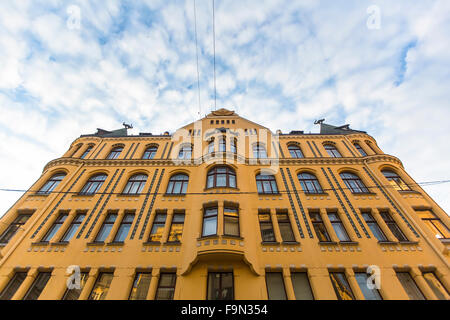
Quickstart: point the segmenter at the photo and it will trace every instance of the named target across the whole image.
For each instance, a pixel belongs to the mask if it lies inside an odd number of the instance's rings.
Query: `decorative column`
[[[415,267],[412,267],[410,273],[420,290],[423,294],[427,300],[439,300],[432,290],[428,285],[422,274],[422,273],[419,268]]]
[[[335,242],[339,242],[340,241],[336,235],[335,231],[334,233],[334,229],[332,226],[331,222],[329,221],[326,209],[321,208],[320,210],[320,214],[321,218],[330,237],[331,241]]]
[[[107,298],[110,300],[128,300],[130,292],[133,282],[135,274],[135,270],[131,268],[115,268],[114,276],[109,289]]]
[[[67,280],[66,274],[66,270],[63,268],[57,268],[52,270],[51,276],[45,288],[39,297],[39,300],[60,300],[67,288],[66,280]]]
[[[347,279],[354,295],[356,300],[365,300],[365,298],[360,287],[359,286],[358,282],[356,280],[354,272],[352,269],[346,269],[345,272]]]
[[[276,212],[274,209],[270,209],[270,215],[274,232],[275,237],[276,241],[281,243],[282,242],[282,238],[278,223],[277,217],[276,216]]]
[[[337,300],[334,289],[331,282],[327,268],[308,268],[308,274],[311,286],[314,296],[315,300]]]
[[[290,268],[284,267],[282,272],[283,276],[284,282],[287,298],[289,300],[296,300],[295,294],[291,278]]]
[[[87,279],[85,284],[82,290],[78,300],[87,300],[92,290],[96,280],[99,273],[99,270],[96,268],[92,268],[94,269],[91,269],[88,275],[88,279]]]
[[[160,273],[160,268],[158,267],[152,269],[152,276],[151,281],[148,292],[147,296],[147,300],[154,300],[155,298],[158,285],[159,281]]]

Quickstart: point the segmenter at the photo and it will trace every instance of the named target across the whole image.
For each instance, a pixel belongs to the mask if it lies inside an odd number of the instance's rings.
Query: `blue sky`
[[[274,130],[301,130],[318,132],[313,120],[325,118],[328,123],[341,125],[347,123],[374,136],[383,150],[400,158],[408,171],[417,182],[450,179],[450,151],[448,147],[450,107],[450,43],[450,1],[348,1],[216,0],[216,38],[217,106],[232,109],[241,115]],[[173,131],[199,117],[194,22],[194,1],[111,1],[7,0],[0,3],[0,188],[27,189],[39,176],[47,162],[62,155],[73,140],[81,134],[92,133],[98,128],[117,129],[124,121],[135,125],[132,133]],[[201,94],[201,116],[207,114],[214,105],[213,72],[212,1],[196,0]],[[439,184],[425,189],[446,211],[450,212],[450,184]],[[20,194],[1,192],[0,216],[13,204]],[[379,12],[379,28],[371,28],[374,15],[371,5]]]

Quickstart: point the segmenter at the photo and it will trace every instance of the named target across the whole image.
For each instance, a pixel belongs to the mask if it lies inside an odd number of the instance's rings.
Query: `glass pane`
[[[262,241],[267,242],[271,242],[275,241],[275,238],[273,228],[271,223],[261,223],[260,225],[261,229]]]
[[[330,273],[330,277],[336,294],[339,301],[340,300],[354,300],[354,297],[352,291],[348,282],[344,274],[342,273]]]
[[[229,178],[229,187],[235,188],[236,186],[236,177],[234,175],[230,175]]]
[[[176,183],[175,181],[173,192],[175,194],[177,194],[181,193],[181,186],[182,182],[178,181]]]
[[[281,236],[283,241],[287,242],[291,242],[295,241],[295,239],[291,226],[292,225],[288,222],[289,223],[279,223],[279,225]]]
[[[158,288],[155,300],[173,300],[174,292],[174,288]]]
[[[374,222],[367,223],[373,234],[377,239],[379,241],[387,241],[387,239],[382,231],[378,225]]]
[[[33,283],[31,287],[23,299],[24,300],[37,300],[44,289],[47,283],[51,276],[51,272],[40,272]]]
[[[95,241],[98,242],[104,242],[108,236],[111,230],[113,225],[111,224],[104,224],[101,229]]]
[[[183,229],[183,224],[179,224],[172,224],[170,232],[168,241],[176,242],[180,242],[181,240]]]
[[[154,242],[159,242],[161,241],[165,224],[155,223],[153,225],[149,239],[149,241]]]
[[[350,239],[346,232],[346,231],[342,223],[333,223],[332,225],[335,232],[337,236],[340,241],[350,241]]]
[[[207,181],[207,188],[211,188],[214,187],[214,177],[213,175],[209,175]]]
[[[129,300],[146,300],[151,280],[151,273],[138,273],[135,278]]]
[[[237,217],[224,216],[224,234],[227,235],[239,236],[239,221]]]
[[[397,276],[400,282],[411,300],[425,300],[425,298],[420,290],[408,272],[399,272],[398,271]]]
[[[216,187],[222,187],[226,186],[226,174],[217,174],[216,179]]]
[[[89,300],[104,300],[109,290],[110,285],[113,278],[113,274],[111,273],[101,273],[89,297]]]
[[[389,223],[388,222],[388,226],[391,231],[393,234],[398,240],[399,241],[408,241],[408,240],[404,235],[397,225],[393,222]]]
[[[271,300],[287,300],[287,298],[285,290],[283,277],[281,273],[266,273],[266,280],[268,295],[268,299]]]
[[[128,224],[123,224],[120,226],[115,239],[114,241],[117,242],[124,242],[127,236],[131,226],[131,224],[126,223]]]
[[[368,277],[369,276],[365,273],[355,273],[355,278],[366,300],[382,300],[381,296],[376,288],[370,290],[367,283]]]
[[[43,239],[42,241],[45,242],[49,242],[60,228],[61,226],[61,224],[54,224],[51,228],[47,234]]]
[[[330,241],[327,231],[323,223],[314,223],[313,225],[317,236],[321,242],[326,242]]]
[[[294,290],[295,296],[297,300],[314,300],[307,274],[308,273],[300,273],[296,272],[298,273],[291,273],[291,277],[292,283]]]
[[[216,234],[217,228],[217,216],[213,216],[215,217],[210,217],[204,218],[203,227],[203,236],[214,235]]]
[[[25,279],[28,273],[24,272],[17,272],[10,281],[7,286],[0,295],[0,300],[11,300],[11,299],[19,288]]]

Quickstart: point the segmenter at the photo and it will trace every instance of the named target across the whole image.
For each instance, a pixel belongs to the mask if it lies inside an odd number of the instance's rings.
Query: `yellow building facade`
[[[383,153],[371,135],[345,126],[331,126],[320,121],[320,133],[315,134],[298,131],[275,133],[228,110],[221,109],[170,134],[154,135],[147,133],[128,135],[126,129],[108,131],[100,129],[94,134],[80,136],[61,157],[47,163],[41,176],[0,220],[0,300],[118,299],[190,299],[194,300],[217,299],[255,300],[276,299],[449,299],[450,281],[449,267],[450,221],[448,216],[407,173],[398,157]]]

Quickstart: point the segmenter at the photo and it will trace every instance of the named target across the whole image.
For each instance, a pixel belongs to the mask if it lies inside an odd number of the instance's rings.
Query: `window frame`
[[[325,243],[332,242],[332,240],[324,222],[320,213],[321,212],[312,211],[314,212],[309,212],[309,216],[315,232],[318,239],[319,239],[319,243]],[[321,240],[321,238],[318,234],[323,234],[317,231],[321,226],[323,229],[326,240]],[[317,219],[314,218],[313,215],[319,218]]]
[[[290,154],[291,158],[300,159],[300,158],[304,158],[304,155],[301,149],[297,144],[291,143],[289,144],[288,145],[288,150]]]
[[[314,293],[311,286],[311,282],[309,278],[308,273],[307,271],[291,271],[291,280],[295,298],[297,299],[295,300],[315,300],[315,298]],[[304,275],[306,281],[308,285],[309,291],[312,299],[299,299],[299,297],[297,297],[294,281],[295,275],[299,275],[300,274]]]
[[[227,205],[226,204],[223,208],[223,234],[224,236],[233,237],[240,237],[241,232],[240,229],[240,211],[238,207]],[[235,222],[237,221],[237,234],[230,234],[226,233],[226,223],[227,225],[226,217],[227,217]],[[235,210],[236,214],[236,215],[227,214],[227,210]]]
[[[286,286],[284,282],[284,277],[282,272],[280,271],[272,271],[270,272],[265,272],[265,278],[267,294],[268,300],[288,300],[288,298],[286,290]],[[284,299],[271,299],[271,297],[268,283],[270,283],[266,280],[268,279],[268,275],[275,275],[273,274],[277,274],[281,280],[280,284],[281,282],[284,292]]]
[[[219,210],[218,206],[213,206],[209,207],[204,207],[203,209],[202,224],[202,228],[201,237],[208,237],[217,236],[218,234],[218,222]],[[205,234],[205,219],[210,218],[215,218],[214,222],[215,220],[216,228],[215,233],[209,234]],[[206,215],[207,210],[212,210],[214,209],[215,210],[215,214],[212,214]]]
[[[192,160],[193,151],[193,147],[192,144],[184,144],[182,145],[181,145],[179,150],[177,159],[182,160]]]
[[[422,291],[414,279],[408,271],[395,271],[398,280],[401,284],[405,292],[408,296],[410,300],[424,300],[428,300],[427,299]],[[410,294],[411,290],[407,290],[406,285],[409,285],[408,284],[401,280],[407,280],[413,286],[408,288],[408,289],[412,289],[412,291],[417,291],[413,294],[415,294],[419,293],[418,298],[420,299],[415,298],[413,299],[411,295]],[[409,279],[402,278],[404,277],[399,277],[399,275],[407,275],[406,277]],[[422,299],[419,298],[424,298]]]
[[[133,280],[133,283],[131,287],[130,293],[128,297],[128,300],[137,301],[142,300],[146,300],[146,298],[142,299],[137,299],[137,294],[136,297],[132,299],[133,294],[138,291],[139,285],[140,283],[136,285],[136,283],[138,280],[138,276],[143,275],[149,276],[150,277],[149,279],[147,291],[146,296],[147,296],[149,292],[152,279],[152,273],[149,271],[145,272],[136,272],[135,276]],[[136,291],[134,290],[135,288],[136,290]]]
[[[266,174],[258,173],[255,177],[257,189],[259,195],[276,195],[280,194],[277,183],[275,175],[271,174]],[[266,193],[265,186],[265,182],[266,184],[267,182],[270,187],[270,193],[268,189],[267,192]],[[274,185],[275,187],[275,192],[274,189]]]
[[[235,290],[234,275],[233,271],[224,271],[222,272],[208,271],[207,283],[206,290],[207,290],[206,295],[206,300],[211,301],[231,301],[235,299]],[[221,275],[220,276],[219,285],[219,291],[222,292],[224,288],[223,289],[222,282],[223,280],[222,275],[231,275],[232,282],[231,299],[212,299],[209,295],[211,281],[210,277],[217,274]]]
[[[181,243],[181,240],[183,233],[185,221],[186,216],[184,211],[182,212],[174,212],[172,216],[171,223],[168,236],[167,242],[170,243]],[[179,238],[181,239],[177,240],[172,240],[170,239],[174,236],[172,234],[174,230],[174,226],[176,226],[177,225],[181,225],[181,232]],[[183,218],[182,222],[178,221],[175,221],[175,216],[183,216]]]
[[[94,243],[104,243],[111,234],[113,228],[116,222],[118,217],[118,213],[113,212],[115,213],[108,213],[103,222],[95,238]],[[100,236],[101,234],[103,239],[103,235],[102,234],[106,231],[104,231],[109,225],[110,227],[110,228],[103,240],[99,240]],[[111,218],[114,217],[114,221],[109,221],[110,217]]]
[[[71,242],[70,241],[77,232],[82,223],[86,217],[86,213],[77,213],[66,230],[61,238],[60,242],[65,243]],[[72,229],[74,229],[74,231],[70,238],[68,239],[66,239]]]
[[[120,156],[124,149],[124,146],[117,146],[112,148],[106,159],[107,160],[116,160]]]
[[[297,242],[295,236],[292,226],[291,220],[289,214],[290,213],[286,210],[279,210],[281,211],[277,211],[275,215],[276,217],[280,232],[281,238],[283,243],[295,243]],[[286,231],[286,229],[282,229],[281,225],[282,226],[288,226],[288,227],[290,234],[287,238],[291,237],[291,239],[285,240],[285,235],[283,231]],[[280,221],[280,216],[286,216],[284,217],[283,217]]]
[[[329,157],[336,158],[340,158],[344,157],[342,155],[335,145],[330,143],[324,143],[323,146],[325,150],[329,156]]]
[[[150,231],[150,233],[148,237],[148,242],[151,243],[162,243],[163,239],[164,231],[166,226],[167,220],[167,212],[156,212],[155,215]],[[162,228],[161,238],[160,236],[159,240],[155,240],[154,238],[157,237],[158,233],[157,234],[158,229],[154,229],[158,227]],[[160,217],[161,219],[157,219]],[[163,221],[162,219],[163,217],[164,219]]]
[[[330,279],[337,298],[339,300],[356,300],[356,298],[352,288],[344,271],[336,271],[334,272],[329,272]],[[343,290],[345,293],[345,289],[349,289],[350,297],[352,299],[343,299],[343,297],[339,294],[339,290],[336,286],[335,281],[339,284],[342,284],[342,279],[346,283],[343,283],[344,287],[348,287]],[[338,278],[333,276],[336,276],[339,275],[343,277],[340,279],[336,279]],[[335,280],[334,282],[333,279]]]
[[[124,243],[127,238],[132,225],[134,222],[135,214],[133,213],[125,213],[116,232],[115,237],[114,235],[113,243]],[[126,232],[125,237],[123,240],[118,239],[119,235],[121,236],[121,234],[125,228],[129,228]],[[131,216],[131,220],[130,222],[130,218]]]
[[[60,172],[53,174],[42,186],[36,193],[36,195],[50,195],[58,186],[64,179],[67,175],[65,172]],[[57,177],[61,177],[62,178],[57,178]],[[46,188],[45,190],[43,189]]]
[[[341,218],[338,212],[327,212],[327,216],[329,220],[336,235],[340,242],[352,242],[352,240],[349,235]],[[343,241],[340,237],[340,233],[337,232],[337,230],[341,231],[343,234],[345,239]],[[336,217],[332,219],[331,216],[332,216]]]
[[[155,294],[155,300],[173,300],[176,287],[177,280],[177,276],[176,272],[161,272],[158,281],[158,285]],[[169,299],[162,299],[158,298],[158,294],[160,289],[171,289],[171,298]],[[171,279],[171,283],[172,282],[170,286],[161,286],[161,284],[163,276],[167,276],[165,275],[170,275],[174,278]]]
[[[146,184],[148,179],[148,175],[143,173],[138,173],[133,175],[128,179],[128,180],[122,192],[122,195],[141,195],[144,188]],[[137,188],[135,192],[131,192],[135,186],[137,184]]]
[[[100,190],[107,179],[108,175],[104,173],[100,173],[90,177],[86,182],[83,187],[79,193],[79,195],[86,196],[91,196],[96,194]],[[105,178],[102,180],[97,180],[95,179],[99,177]],[[91,191],[90,191],[92,188],[93,185],[95,190]]]
[[[324,192],[318,179],[316,175],[309,172],[302,172],[298,173],[297,177],[302,188],[305,194],[324,194]],[[314,190],[312,190],[307,186],[309,182],[312,186]],[[305,177],[305,175],[309,175],[311,177]]]
[[[366,152],[358,142],[353,142],[353,145],[357,150],[362,157],[365,157],[369,155]]]
[[[269,211],[261,211],[259,212],[258,213],[258,220],[260,227],[260,231],[262,243],[273,243],[277,242],[272,219],[271,214]],[[265,238],[262,226],[265,225],[270,225],[270,228],[272,237],[270,237],[274,240],[265,240]],[[267,220],[262,220],[260,216],[267,215],[269,219]],[[268,230],[270,229],[264,229],[264,231]]]
[[[51,277],[52,271],[42,271],[38,273],[38,274],[22,299],[23,300],[38,300],[40,296],[45,289]],[[37,293],[33,292],[36,288],[38,292],[36,297],[32,296],[31,298],[30,295],[35,294]],[[40,288],[37,286],[40,286],[43,285],[43,286],[44,287]]]
[[[94,146],[95,145],[88,145],[88,146],[80,157],[80,159],[85,159],[87,155],[91,152]]]
[[[252,145],[253,157],[255,159],[267,159],[268,157],[267,150],[265,146],[263,144],[259,143],[256,143]]]
[[[97,277],[95,282],[88,297],[88,300],[96,300],[98,301],[105,300],[107,295],[109,292],[110,287],[114,277],[114,272],[100,272]],[[106,276],[110,277],[106,287],[103,287],[106,289],[100,296],[101,299],[94,299],[95,296],[93,296],[94,290],[96,290],[103,276]],[[106,294],[105,292],[106,290]]]
[[[41,242],[44,243],[49,243],[60,229],[61,229],[67,219],[69,215],[69,213],[67,212],[63,212],[59,214],[57,218],[50,227],[42,238]]]
[[[434,229],[435,230],[443,237],[437,237],[437,234],[435,234],[435,237],[440,240],[446,240],[450,239],[450,237],[446,237],[444,233],[450,234],[450,230],[436,214],[430,209],[415,209],[415,212],[424,223],[431,232],[435,233],[436,232],[432,230]],[[433,216],[433,218],[427,218],[422,217],[420,212],[427,212]],[[438,227],[435,222],[432,221],[437,221],[438,223]],[[428,223],[430,223],[433,227],[433,229],[429,225]],[[445,230],[440,230],[443,229]],[[446,233],[445,231],[446,228]]]
[[[371,212],[366,212],[362,211],[361,214],[364,220],[368,226],[372,233],[375,238],[380,242],[387,242],[388,240],[387,236],[379,225],[377,221]],[[381,238],[383,239],[379,239],[376,234],[373,230],[372,226],[380,233],[382,237]],[[370,220],[366,219],[365,215],[367,215],[369,219]]]
[[[369,194],[370,192],[368,188],[366,186],[361,178],[356,174],[352,172],[346,171],[340,173],[340,176],[345,185],[349,191],[353,194]],[[349,176],[344,176],[347,175]]]
[[[388,228],[394,236],[399,242],[409,242],[409,240],[403,231],[392,216],[390,212],[387,210],[381,210],[379,213],[384,222],[387,226]],[[400,235],[400,239],[397,235],[397,232]]]
[[[148,146],[145,150],[142,156],[142,159],[145,160],[153,160],[155,157],[158,150],[158,147],[154,145],[150,146]]]
[[[412,190],[397,173],[389,169],[382,169],[381,172],[386,180],[388,181],[389,185],[393,187],[395,190],[400,191],[412,191]]]
[[[80,272],[80,289],[71,289],[67,288],[61,298],[61,300],[78,300],[81,293],[84,288],[89,277],[89,272],[85,271],[81,271],[83,272]],[[67,299],[68,295],[72,293],[73,292],[75,292],[75,294],[78,294],[77,299]]]
[[[214,166],[214,167],[209,170],[208,170],[206,178],[206,189],[221,188],[230,188],[237,189],[237,177],[236,173],[234,169],[228,166]],[[225,176],[225,186],[221,186],[217,185],[218,175],[224,176],[223,175]],[[225,172],[218,172],[218,169],[225,169]],[[210,178],[211,176],[212,178],[212,185],[209,184]],[[234,178],[234,186],[230,183]]]
[[[11,300],[11,299],[20,288],[25,280],[28,274],[28,271],[18,271],[14,273],[14,274],[8,282],[8,283],[5,287],[0,293],[0,301],[2,300]],[[14,291],[13,289],[13,292],[7,292],[10,290],[13,285],[17,286],[16,287]],[[23,279],[18,279],[19,275],[23,276]],[[5,299],[5,295],[8,294]],[[15,281],[18,280],[18,282]]]
[[[189,175],[188,175],[184,173],[177,173],[172,175],[169,179],[166,190],[166,195],[186,195],[189,182]],[[180,188],[180,192],[176,193],[174,191],[177,184],[181,184]],[[171,190],[169,193],[169,188],[171,188]],[[183,177],[183,179],[180,178]]]
[[[20,228],[26,224],[31,217],[32,216],[31,212],[26,214],[18,214],[16,218],[14,219],[0,236],[0,244],[4,244],[5,245],[9,243],[11,239],[15,236]],[[24,217],[26,221],[21,222],[21,221]],[[3,240],[7,239],[7,241]],[[12,232],[10,231],[13,230]]]

